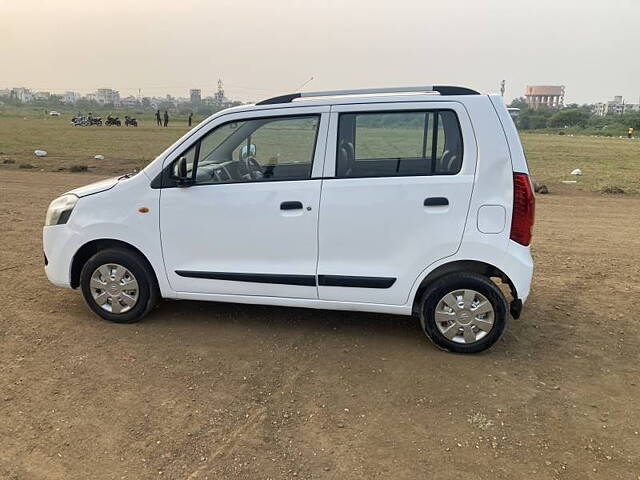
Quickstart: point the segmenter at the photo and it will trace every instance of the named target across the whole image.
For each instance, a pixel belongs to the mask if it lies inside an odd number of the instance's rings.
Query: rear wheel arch
[[[140,256],[153,274],[156,288],[158,288],[158,278],[155,270],[144,253],[134,246],[126,242],[114,239],[97,239],[86,243],[78,249],[73,258],[70,275],[70,283],[72,288],[78,288],[80,284],[80,280],[82,269],[85,264],[93,255],[102,250],[113,248],[120,248],[134,252]]]
[[[462,272],[473,272],[484,276],[488,278],[498,278],[504,283],[508,285],[513,299],[518,299],[516,288],[513,283],[507,275],[500,269],[488,263],[475,260],[458,260],[441,265],[433,270],[422,280],[417,290],[413,300],[412,313],[415,315],[419,314],[419,309],[423,294],[431,284],[438,279],[448,274]]]

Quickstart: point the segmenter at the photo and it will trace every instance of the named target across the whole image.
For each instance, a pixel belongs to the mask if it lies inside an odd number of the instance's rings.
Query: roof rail
[[[255,105],[267,105],[274,104],[289,103],[298,98],[355,95],[381,94],[392,93],[406,93],[415,92],[426,93],[435,92],[441,95],[451,96],[460,95],[479,95],[479,92],[465,87],[436,85],[434,86],[396,87],[362,89],[327,91],[303,92],[281,95],[260,101]]]

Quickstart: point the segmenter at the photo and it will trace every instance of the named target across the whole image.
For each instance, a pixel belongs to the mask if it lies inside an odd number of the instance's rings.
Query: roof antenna
[[[300,86],[295,90],[298,91],[299,91],[312,81],[314,80],[314,77],[312,76]]]

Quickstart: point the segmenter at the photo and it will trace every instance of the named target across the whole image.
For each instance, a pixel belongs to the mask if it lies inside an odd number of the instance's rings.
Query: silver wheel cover
[[[90,283],[90,289],[93,299],[100,308],[110,313],[117,314],[125,313],[132,309],[138,302],[139,294],[139,285],[134,275],[126,268],[118,264],[109,263],[102,265],[95,270],[91,276]]]
[[[435,323],[441,334],[451,341],[463,344],[471,344],[481,340],[491,331],[494,325],[495,313],[491,302],[483,295],[475,290],[461,289],[450,292],[440,299],[436,306],[434,316]]]

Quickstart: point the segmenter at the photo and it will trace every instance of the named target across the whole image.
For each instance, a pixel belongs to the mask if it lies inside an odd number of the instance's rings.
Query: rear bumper
[[[529,295],[533,273],[533,261],[529,246],[528,248],[510,240],[507,254],[505,258],[503,270],[508,276],[512,283],[516,293],[515,299],[519,300],[519,304],[512,306],[512,315],[515,308],[518,316]]]
[[[66,224],[61,225],[47,226],[43,228],[43,246],[45,261],[45,272],[50,282],[57,286],[71,288],[70,283],[71,267],[74,255],[77,250],[76,242],[72,231],[68,228]]]

